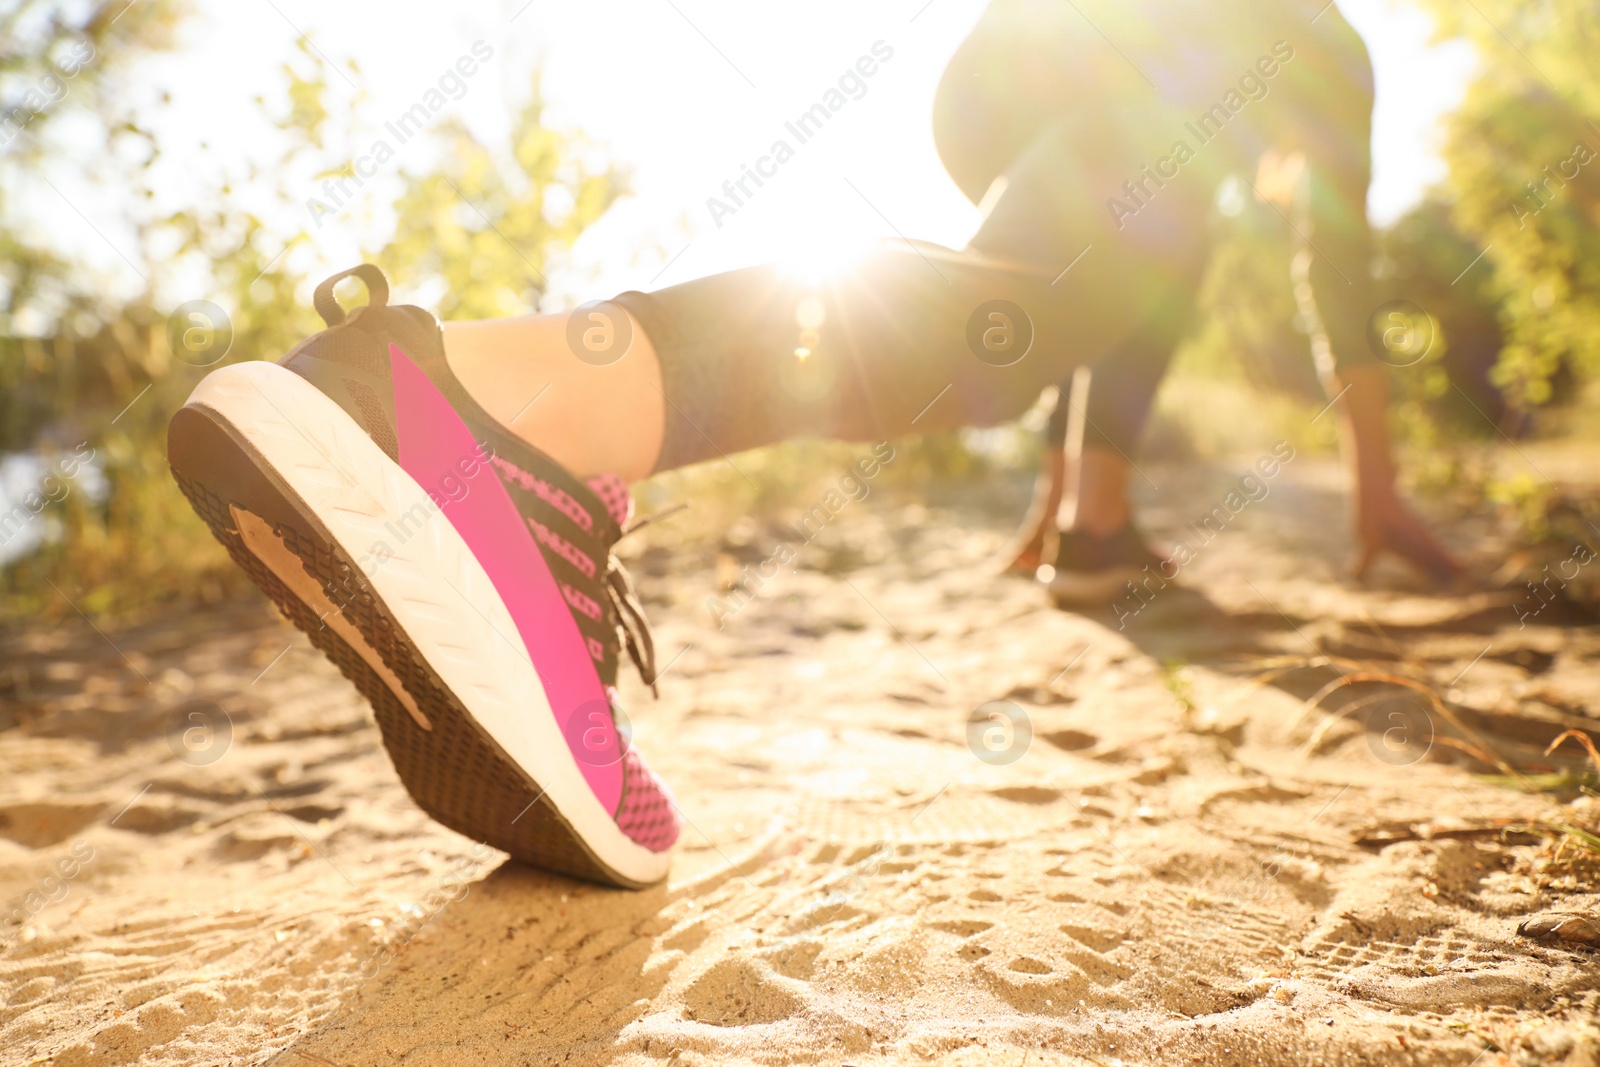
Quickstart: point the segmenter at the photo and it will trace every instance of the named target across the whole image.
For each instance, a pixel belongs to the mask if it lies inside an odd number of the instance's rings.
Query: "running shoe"
[[[1161,582],[1172,580],[1159,569],[1167,561],[1149,547],[1130,521],[1110,534],[1100,536],[1077,530],[1061,530],[1053,565],[1039,568],[1052,600],[1060,607],[1103,607],[1124,597],[1129,582],[1139,585],[1153,575]]]
[[[469,396],[447,365],[438,322],[420,307],[388,305],[388,282],[379,268],[366,263],[326,279],[315,289],[314,304],[327,326],[275,363],[252,361],[222,367],[203,379],[169,426],[169,463],[183,492],[236,562],[370,701],[395,769],[417,803],[440,823],[527,863],[608,884],[639,888],[663,879],[680,825],[671,798],[617,726],[617,665],[624,649],[653,688],[656,673],[650,632],[629,578],[611,552],[631,514],[631,499],[620,477],[580,479],[500,425]],[[347,313],[334,297],[334,284],[350,275],[367,285],[368,304]]]

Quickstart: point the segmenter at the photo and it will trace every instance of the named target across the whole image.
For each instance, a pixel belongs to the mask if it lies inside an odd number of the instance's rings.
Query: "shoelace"
[[[614,542],[608,560],[605,587],[623,631],[625,646],[643,680],[658,698],[655,648],[652,630],[629,573],[614,555]],[[622,531],[618,540],[687,507],[687,503],[680,503],[637,521]]]
[[[654,641],[651,628],[628,571],[612,556],[609,560],[605,583],[605,587],[622,628],[626,649],[645,683],[650,686],[653,695],[658,696]]]

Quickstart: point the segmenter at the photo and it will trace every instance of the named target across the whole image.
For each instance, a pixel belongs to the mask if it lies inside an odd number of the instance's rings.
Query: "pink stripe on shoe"
[[[493,455],[490,460],[499,471],[520,488],[534,493],[547,503],[564,514],[586,533],[592,532],[593,522],[587,511],[566,492],[537,477],[498,455]]]
[[[566,583],[560,583],[561,592],[571,607],[598,621],[602,618],[602,609],[598,603],[580,591]]]
[[[443,505],[446,516],[477,558],[512,616],[520,638],[541,681],[558,727],[569,737],[566,726],[580,709],[607,698],[583,638],[566,606],[563,595],[501,480],[487,464],[475,463],[472,476],[463,473],[469,462],[482,458],[479,446],[457,413],[422,372],[397,345],[389,345],[400,464],[424,489],[464,476],[472,490]],[[607,812],[617,813],[623,790],[623,762],[614,726],[607,715],[603,726],[587,728],[603,733],[583,759],[573,758],[592,791]],[[618,754],[608,762],[602,754]]]
[[[597,567],[596,562],[567,540],[532,518],[528,518],[527,521],[539,543],[560,556],[589,578],[595,578]]]

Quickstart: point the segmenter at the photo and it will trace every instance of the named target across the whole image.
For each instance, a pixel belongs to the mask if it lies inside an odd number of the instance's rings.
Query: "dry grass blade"
[[[1297,670],[1324,665],[1320,656],[1310,660],[1303,657],[1275,657],[1254,662],[1254,666],[1260,671],[1256,675],[1221,698],[1217,703],[1219,709],[1230,707],[1280,678]]]
[[[1392,685],[1418,692],[1427,698],[1433,710],[1468,738],[1481,752],[1481,757],[1515,780],[1531,793],[1539,791],[1525,776],[1510,765],[1443,703],[1430,686],[1413,678],[1385,671],[1360,670],[1331,681],[1305,702],[1296,725],[1327,696],[1343,687],[1363,682],[1372,682]]]
[[[1352,680],[1366,680],[1365,676],[1375,674],[1391,677],[1407,677],[1384,671],[1375,671],[1370,664],[1341,658],[1324,656],[1318,658],[1321,662],[1314,664],[1330,666],[1340,671],[1340,677],[1328,683],[1304,703],[1299,715],[1291,726],[1291,731],[1298,729],[1310,712],[1328,695],[1343,685],[1350,684]]]
[[[1364,665],[1348,659],[1320,654],[1315,656],[1281,656],[1256,659],[1253,665],[1262,671],[1248,682],[1233,691],[1219,701],[1219,707],[1227,707],[1281,678],[1298,670],[1332,667],[1333,669],[1362,670]]]
[[[1316,755],[1329,729],[1338,722],[1373,704],[1393,699],[1390,693],[1368,694],[1331,714],[1322,722],[1301,748],[1302,755]],[[1504,767],[1493,754],[1470,742],[1444,736],[1434,735],[1429,738],[1429,745],[1437,744],[1461,751],[1486,764]]]
[[[1555,831],[1576,842],[1589,851],[1600,856],[1600,836],[1586,829],[1567,823],[1548,821],[1540,821],[1539,826]]]
[[[1546,756],[1550,755],[1568,739],[1573,739],[1586,749],[1589,759],[1600,773],[1600,753],[1589,735],[1577,729],[1568,729],[1554,739],[1549,745],[1544,752]]]
[[[1497,758],[1490,752],[1470,742],[1455,738],[1441,736],[1437,736],[1433,739],[1437,744],[1464,752],[1483,763],[1497,766]],[[1514,775],[1523,786],[1531,792],[1544,792],[1536,784],[1522,775]]]
[[[1318,751],[1328,731],[1338,722],[1374,704],[1394,699],[1393,694],[1386,692],[1381,692],[1362,697],[1329,714],[1318,726],[1301,748],[1302,755],[1313,755]]]

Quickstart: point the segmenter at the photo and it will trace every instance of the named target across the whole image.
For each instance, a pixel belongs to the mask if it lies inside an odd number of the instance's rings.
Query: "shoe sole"
[[[1143,570],[1126,566],[1114,566],[1101,571],[1087,572],[1057,571],[1047,585],[1048,595],[1057,606],[1067,608],[1108,607],[1125,596],[1128,581],[1136,583],[1147,576]]]
[[[249,362],[218,369],[202,381],[169,426],[169,461],[179,486],[232,558],[369,700],[396,771],[418,805],[439,822],[529,864],[610,885],[640,889],[666,877],[671,855],[647,850],[626,836],[596,798],[577,766],[509,612],[472,551],[431,499],[338,405],[298,375],[273,363]]]

